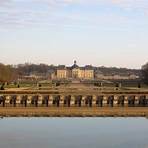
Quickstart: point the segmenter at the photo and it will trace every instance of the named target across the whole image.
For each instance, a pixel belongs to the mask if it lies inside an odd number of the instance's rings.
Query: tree
[[[148,84],[148,63],[146,63],[146,64],[142,66],[142,71],[141,69],[142,75],[142,81],[146,84]]]
[[[1,83],[8,82],[9,82],[15,79],[16,77],[15,69],[11,66],[9,65],[0,64],[0,81]]]
[[[46,74],[48,71],[50,67],[51,66],[49,66],[45,64],[38,64],[40,65],[33,64],[29,64],[27,63],[23,65],[22,64],[18,65],[17,71],[18,69],[19,74],[24,75],[29,75],[33,73],[37,74],[36,73]]]

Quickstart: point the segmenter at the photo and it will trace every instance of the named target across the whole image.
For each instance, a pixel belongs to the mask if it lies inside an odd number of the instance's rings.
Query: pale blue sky
[[[140,68],[144,63],[148,61],[148,0],[0,0],[0,62],[8,64],[15,64],[28,62],[31,63],[62,64],[71,65],[74,59],[77,59],[79,65],[91,64],[95,66],[114,66],[119,67]]]

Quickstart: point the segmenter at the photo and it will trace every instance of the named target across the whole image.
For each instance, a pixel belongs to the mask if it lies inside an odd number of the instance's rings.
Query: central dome
[[[74,63],[71,68],[73,69],[78,68],[80,67],[78,66],[76,61],[75,59]]]

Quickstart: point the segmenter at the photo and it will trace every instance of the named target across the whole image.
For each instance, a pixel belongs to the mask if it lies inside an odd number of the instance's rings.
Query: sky
[[[0,63],[9,64],[30,63],[34,63],[38,64],[41,63],[58,65],[59,64],[72,65],[75,59],[79,65],[86,65],[90,64],[96,66],[118,67],[139,68],[148,61],[148,0],[0,0]]]

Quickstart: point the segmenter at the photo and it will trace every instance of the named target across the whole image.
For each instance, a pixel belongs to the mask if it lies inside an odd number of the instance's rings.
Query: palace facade
[[[94,79],[94,70],[92,66],[90,65],[85,66],[83,67],[79,67],[76,62],[75,60],[74,63],[71,67],[61,66],[60,65],[57,69],[56,74],[57,79],[66,79],[70,78],[75,79]]]

